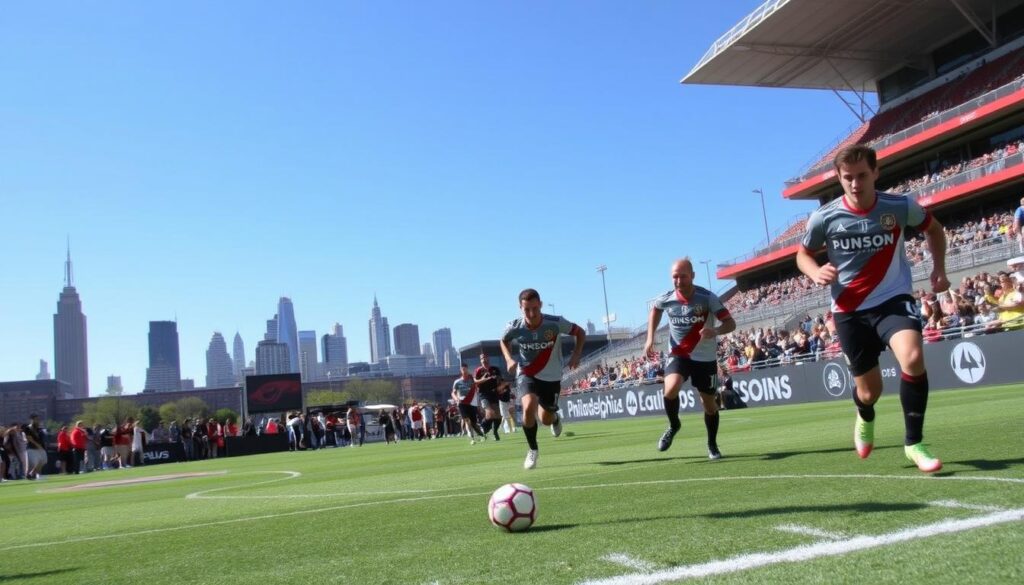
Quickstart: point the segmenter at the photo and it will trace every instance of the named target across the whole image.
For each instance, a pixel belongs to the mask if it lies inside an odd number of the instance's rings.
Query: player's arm
[[[575,338],[575,343],[573,351],[568,364],[570,369],[576,369],[579,365],[583,350],[586,338],[586,334],[584,330],[574,323],[569,333]]]
[[[924,231],[925,238],[932,257],[933,267],[930,277],[931,284],[933,292],[941,292],[949,289],[950,285],[946,273],[945,261],[947,246],[947,242],[943,226],[933,217],[929,215],[930,219]]]
[[[505,359],[506,363],[506,369],[512,376],[517,366],[517,363],[512,356],[511,351],[505,339],[501,339],[499,342],[500,348]]]
[[[836,279],[838,274],[836,269],[829,261],[820,266],[814,254],[825,245],[825,231],[824,221],[820,213],[814,212],[808,218],[805,235],[797,251],[796,260],[798,269],[816,284],[822,286],[830,284]]]
[[[653,355],[653,350],[656,332],[661,320],[663,310],[655,306],[649,312],[647,335],[644,348],[644,354],[648,356]]]

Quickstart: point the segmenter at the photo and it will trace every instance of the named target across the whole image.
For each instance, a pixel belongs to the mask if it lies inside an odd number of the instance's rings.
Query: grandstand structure
[[[838,148],[855,143],[869,144],[879,152],[879,190],[904,193],[930,210],[946,228],[1014,209],[1024,185],[1024,0],[846,0],[838,3],[813,0],[767,0],[714,43],[681,83],[832,90],[849,108],[857,120],[852,130],[835,144],[813,147],[820,153],[781,188],[781,196],[789,200],[816,200],[822,204],[842,194],[831,160]],[[716,277],[737,282],[736,294],[799,276],[794,262],[807,216],[802,214],[751,254],[719,263]],[[827,290],[814,289],[772,305],[750,304],[732,312],[740,324],[786,324],[806,313],[828,308]],[[1001,264],[1017,251],[1008,238],[994,238],[978,246],[972,242],[951,250],[946,267],[951,279]],[[915,279],[926,279],[931,267],[928,259],[920,259],[914,270]]]

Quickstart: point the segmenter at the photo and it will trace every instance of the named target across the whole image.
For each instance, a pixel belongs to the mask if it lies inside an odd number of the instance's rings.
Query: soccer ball
[[[536,501],[533,490],[524,484],[512,483],[499,487],[492,495],[489,501],[488,508],[489,517],[492,524],[509,532],[518,532],[528,530],[536,520],[537,508]]]

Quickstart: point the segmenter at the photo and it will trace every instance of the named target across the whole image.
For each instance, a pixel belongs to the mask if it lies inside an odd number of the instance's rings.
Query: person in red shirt
[[[265,434],[271,435],[275,435],[279,433],[278,425],[276,419],[270,418],[266,425]]]
[[[65,474],[69,474],[73,473],[74,464],[72,446],[69,433],[66,425],[60,428],[57,437],[58,457],[62,464],[63,470]]]
[[[425,436],[422,410],[417,401],[414,401],[409,411],[409,417],[412,424],[413,433],[413,437],[421,441]]]
[[[88,435],[82,420],[76,422],[75,426],[70,433],[70,440],[73,451],[73,456],[74,466],[73,471],[76,473],[84,473],[83,467],[85,452],[88,445]]]
[[[209,455],[210,458],[218,458],[218,449],[222,444],[223,438],[222,434],[223,432],[221,427],[214,418],[210,418],[207,424],[207,432]]]

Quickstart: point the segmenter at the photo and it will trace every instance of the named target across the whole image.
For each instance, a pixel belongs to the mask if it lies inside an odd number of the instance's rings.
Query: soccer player
[[[460,370],[460,377],[454,380],[451,397],[458,405],[460,415],[462,419],[462,427],[470,438],[470,443],[475,444],[474,432],[486,441],[486,435],[477,422],[477,405],[479,401],[478,386],[470,374],[468,364],[462,363]]]
[[[857,408],[854,436],[856,451],[861,458],[867,458],[873,449],[875,405],[884,387],[877,359],[887,344],[901,368],[900,396],[905,420],[905,454],[921,471],[929,473],[940,470],[943,464],[929,452],[923,443],[923,427],[929,389],[922,348],[922,326],[912,293],[911,270],[903,247],[907,229],[924,232],[932,258],[931,287],[936,294],[950,288],[945,269],[946,239],[941,225],[915,201],[906,197],[877,192],[874,186],[879,174],[875,150],[862,145],[854,145],[839,150],[833,162],[845,194],[811,213],[797,260],[798,268],[818,285],[831,285],[832,309],[841,347],[855,381],[854,402]],[[827,250],[827,262],[820,266],[814,255],[824,246]]]
[[[516,391],[523,409],[522,427],[530,449],[523,464],[525,469],[535,469],[538,456],[537,434],[539,417],[542,423],[551,427],[553,436],[558,437],[562,431],[562,425],[558,413],[558,402],[562,372],[561,334],[575,336],[575,346],[568,363],[571,369],[578,367],[585,340],[585,332],[577,325],[561,317],[541,313],[542,303],[538,291],[528,288],[519,293],[519,303],[522,316],[508,323],[500,341],[500,346],[506,362],[507,370],[511,375],[518,368],[516,379]],[[512,344],[518,345],[518,360],[512,356]]]
[[[687,379],[698,392],[704,412],[709,459],[718,460],[722,456],[717,443],[720,416],[716,399],[717,389],[717,336],[731,333],[737,325],[718,297],[709,290],[694,284],[694,272],[691,260],[685,257],[674,262],[670,270],[673,289],[656,298],[649,315],[645,354],[653,357],[655,335],[664,312],[668,312],[669,324],[668,361],[665,367],[663,396],[665,410],[670,425],[658,442],[658,451],[667,451],[681,426],[679,418],[679,391]],[[714,326],[716,318],[722,323],[718,328]]]
[[[501,379],[500,371],[497,367],[490,365],[486,354],[481,353],[479,357],[481,365],[474,371],[474,380],[478,387],[480,405],[484,410],[484,420],[483,429],[485,433],[493,430],[494,440],[500,440],[498,430],[501,421],[498,409],[499,401],[498,390]]]

